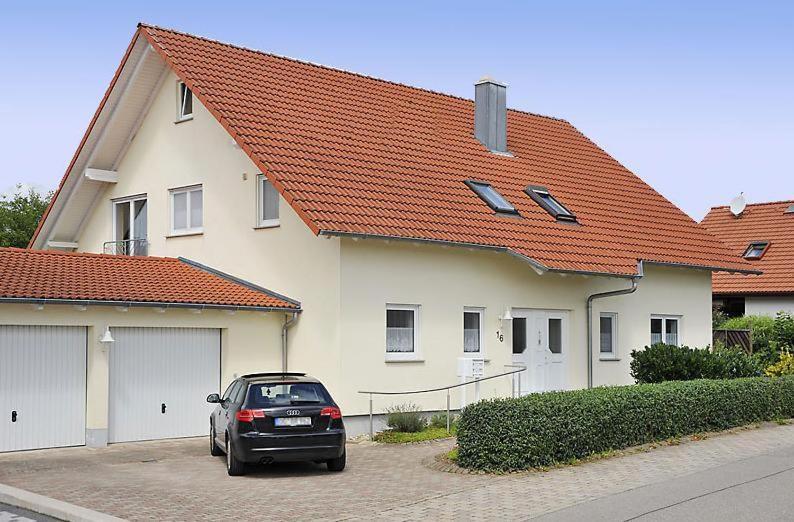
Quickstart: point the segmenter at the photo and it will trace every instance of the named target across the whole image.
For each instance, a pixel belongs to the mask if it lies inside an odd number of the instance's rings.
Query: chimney
[[[506,91],[507,86],[486,76],[475,84],[475,137],[489,150],[493,152],[507,153]]]

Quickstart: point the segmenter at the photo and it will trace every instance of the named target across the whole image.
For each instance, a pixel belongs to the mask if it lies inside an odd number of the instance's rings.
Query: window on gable
[[[513,214],[517,214],[518,213],[514,206],[510,203],[494,188],[490,184],[482,182],[469,180],[465,182],[488,206],[498,213]]]
[[[203,231],[203,191],[201,186],[196,186],[180,189],[175,189],[170,191],[171,206],[171,235],[199,233]]]
[[[769,242],[754,242],[749,245],[744,254],[744,258],[749,259],[760,259],[764,255],[767,250],[769,246]]]
[[[551,194],[547,188],[539,186],[529,186],[524,190],[530,197],[534,201],[550,214],[557,220],[565,221],[576,222],[576,218],[574,214],[563,205]]]
[[[279,225],[279,193],[263,174],[259,174],[257,178],[257,227],[271,227]]]
[[[177,119],[180,121],[192,118],[193,112],[193,96],[191,91],[181,80],[178,84],[178,104]]]

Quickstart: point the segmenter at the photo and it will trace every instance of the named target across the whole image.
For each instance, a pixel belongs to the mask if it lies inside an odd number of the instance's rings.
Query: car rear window
[[[261,408],[307,404],[330,404],[331,400],[323,386],[318,383],[263,383],[249,385],[247,405],[254,408]]]

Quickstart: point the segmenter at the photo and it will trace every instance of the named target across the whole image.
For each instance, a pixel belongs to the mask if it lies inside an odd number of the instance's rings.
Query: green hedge
[[[725,348],[715,350],[691,348],[683,346],[656,344],[651,346],[647,346],[642,350],[635,350],[631,352],[632,361],[630,363],[631,374],[637,383],[655,383],[674,380],[716,379],[727,379],[762,376],[764,365],[758,356],[747,354],[741,350]]]
[[[535,394],[516,399],[496,399],[483,401],[467,406],[462,412],[458,426],[459,464],[467,468],[496,471],[508,471],[547,466],[604,452],[695,433],[723,430],[756,422],[794,417],[794,376],[775,378],[764,377],[723,380],[672,381],[659,384],[648,384]]]

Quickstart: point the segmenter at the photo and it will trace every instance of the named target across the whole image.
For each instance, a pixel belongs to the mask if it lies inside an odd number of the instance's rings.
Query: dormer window
[[[748,247],[745,252],[743,257],[746,259],[761,259],[769,247],[769,242],[752,242]]]
[[[493,187],[489,183],[468,180],[464,183],[470,188],[492,209],[497,213],[512,214],[519,214],[514,206],[510,203]]]
[[[191,90],[181,81],[178,84],[178,103],[177,120],[182,121],[191,119],[193,116],[193,98]]]
[[[529,186],[524,190],[530,197],[534,201],[556,219],[562,221],[576,222],[576,216],[563,205],[558,200],[552,196],[547,188],[540,186]]]

